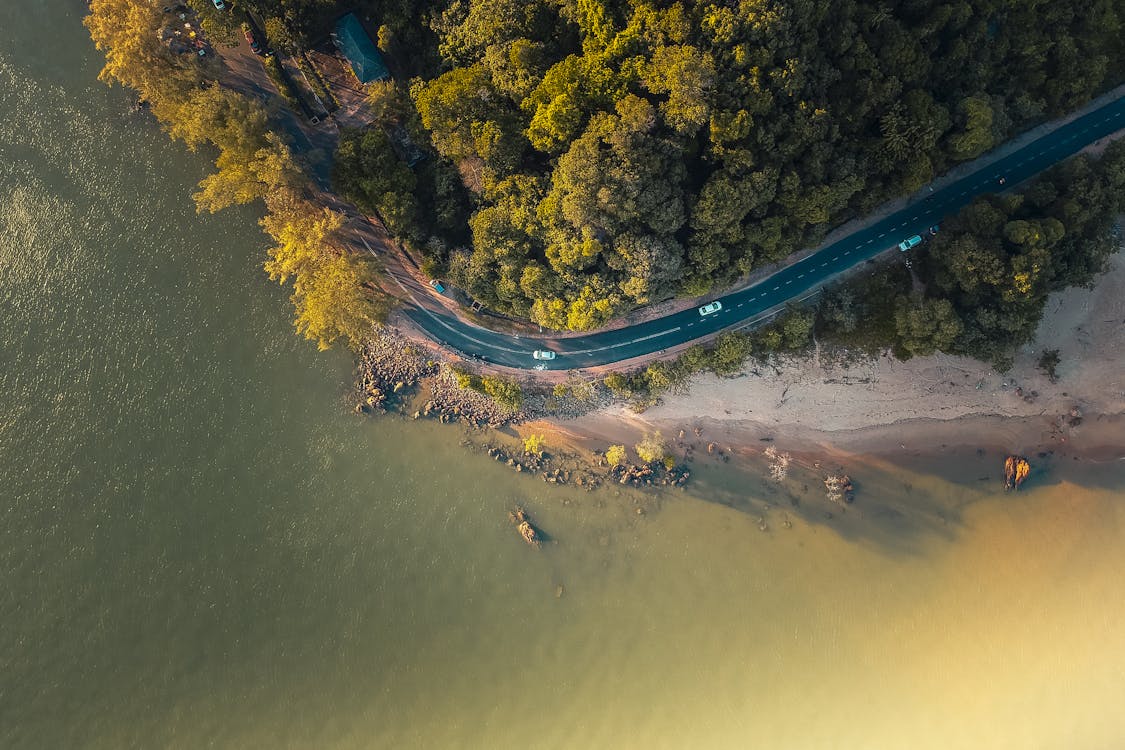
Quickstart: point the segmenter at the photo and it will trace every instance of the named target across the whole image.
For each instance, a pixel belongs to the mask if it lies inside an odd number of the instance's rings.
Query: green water
[[[319,354],[292,335],[286,294],[259,271],[265,245],[253,208],[197,217],[189,198],[208,161],[169,142],[144,115],[129,114],[128,95],[94,80],[101,63],[79,23],[84,4],[75,0],[0,5],[0,602],[0,748],[375,748],[1114,747],[1124,741],[1125,587],[1125,514],[1117,499],[1125,477],[1108,469],[1077,486],[1061,481],[1039,487],[1015,503],[931,475],[891,470],[865,478],[871,508],[828,523],[796,480],[784,493],[718,465],[689,493],[655,497],[549,489],[461,449],[457,430],[394,419],[358,420],[346,401],[352,363],[342,354]],[[516,539],[505,512],[521,501],[558,542],[537,553]]]

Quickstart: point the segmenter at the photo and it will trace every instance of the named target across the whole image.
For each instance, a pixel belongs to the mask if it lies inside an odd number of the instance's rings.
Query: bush
[[[642,462],[647,463],[654,463],[663,461],[667,454],[666,446],[659,432],[650,435],[646,435],[639,443],[634,446],[634,450]]]
[[[1052,349],[1050,350],[1044,350],[1038,362],[1038,366],[1047,376],[1051,383],[1055,383],[1059,380],[1057,368],[1061,360],[1058,349]]]
[[[452,371],[456,379],[459,388],[475,390],[479,392],[483,392],[483,385],[480,377],[467,371],[454,367]]]
[[[290,83],[276,55],[269,55],[263,59],[263,65],[268,76],[275,85],[280,94],[297,113],[303,114],[304,110],[302,104]]]
[[[515,380],[492,375],[481,377],[481,384],[484,392],[501,406],[512,411],[517,411],[522,404],[523,396],[521,387]]]
[[[544,436],[540,435],[531,434],[523,440],[523,445],[524,453],[530,455],[541,456],[543,452],[544,440]]]
[[[612,467],[616,467],[624,464],[627,458],[626,448],[622,445],[612,445],[606,450],[605,457],[608,464]]]

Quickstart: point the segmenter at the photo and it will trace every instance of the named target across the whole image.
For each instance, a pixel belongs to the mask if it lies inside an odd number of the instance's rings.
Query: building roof
[[[357,78],[364,83],[390,78],[390,74],[379,51],[365,30],[357,17],[352,13],[348,13],[337,22],[333,36],[336,45],[348,59]]]

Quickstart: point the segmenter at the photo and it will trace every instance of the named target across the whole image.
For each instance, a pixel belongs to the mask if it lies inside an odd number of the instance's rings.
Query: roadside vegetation
[[[303,112],[303,106],[293,87],[292,83],[275,54],[263,58],[262,63],[265,71],[282,97],[295,112]]]
[[[977,157],[1021,128],[1071,110],[1123,78],[1120,3],[1092,0],[1078,13],[1070,0],[1030,3],[931,0],[894,4],[865,0],[788,0],[726,4],[697,0],[655,5],[636,1],[459,0],[429,5],[440,67],[411,82],[409,93],[434,150],[458,166],[473,202],[468,243],[422,242],[432,268],[490,307],[556,329],[591,329],[632,308],[677,295],[702,295],[820,240],[831,227],[919,187],[956,164]]]
[[[385,316],[390,303],[374,283],[374,269],[369,259],[344,252],[338,238],[345,217],[314,202],[308,195],[308,181],[286,143],[268,127],[267,112],[258,102],[217,85],[218,68],[211,58],[174,54],[159,43],[159,30],[179,17],[163,12],[159,4],[132,0],[92,0],[85,23],[97,47],[107,55],[100,79],[134,89],[169,134],[193,150],[204,148],[216,153],[215,172],[203,179],[194,197],[199,211],[215,212],[227,207],[262,201],[267,212],[260,225],[274,241],[264,268],[278,283],[291,284],[297,331],[324,349],[340,339],[356,348],[368,337],[373,323]]]
[[[1092,283],[1121,241],[1114,224],[1125,209],[1125,141],[1115,141],[1096,159],[1081,155],[1054,167],[1019,193],[983,196],[948,221],[917,258],[912,272],[896,257],[873,272],[858,276],[826,290],[815,307],[789,310],[772,323],[755,331],[722,333],[711,346],[692,346],[675,360],[657,362],[636,371],[606,375],[604,383],[613,393],[642,411],[701,371],[723,376],[740,372],[751,357],[763,363],[780,354],[806,352],[813,337],[823,346],[872,356],[888,350],[901,359],[941,352],[972,357],[992,363],[1000,372],[1010,368],[1015,350],[1031,342],[1051,292]],[[1046,351],[1039,364],[1050,377],[1057,377],[1058,351]]]

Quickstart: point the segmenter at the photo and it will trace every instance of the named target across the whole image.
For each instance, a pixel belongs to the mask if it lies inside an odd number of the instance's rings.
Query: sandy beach
[[[530,431],[550,429],[563,440],[591,448],[613,442],[631,445],[645,432],[659,431],[673,443],[682,429],[690,441],[699,427],[704,444],[713,440],[736,454],[759,454],[766,440],[782,449],[812,455],[857,459],[860,455],[933,456],[944,452],[987,449],[1023,454],[1081,458],[1099,462],[1125,459],[1125,252],[1117,253],[1093,289],[1076,288],[1051,295],[1034,341],[1019,351],[1012,370],[1000,374],[983,362],[943,354],[900,362],[888,356],[847,364],[825,358],[821,353],[764,366],[750,362],[743,373],[730,379],[706,375],[694,378],[686,392],[666,397],[663,403],[639,415],[624,406],[612,406],[572,421],[526,425]],[[1060,360],[1055,383],[1037,365],[1045,349],[1058,349]]]

